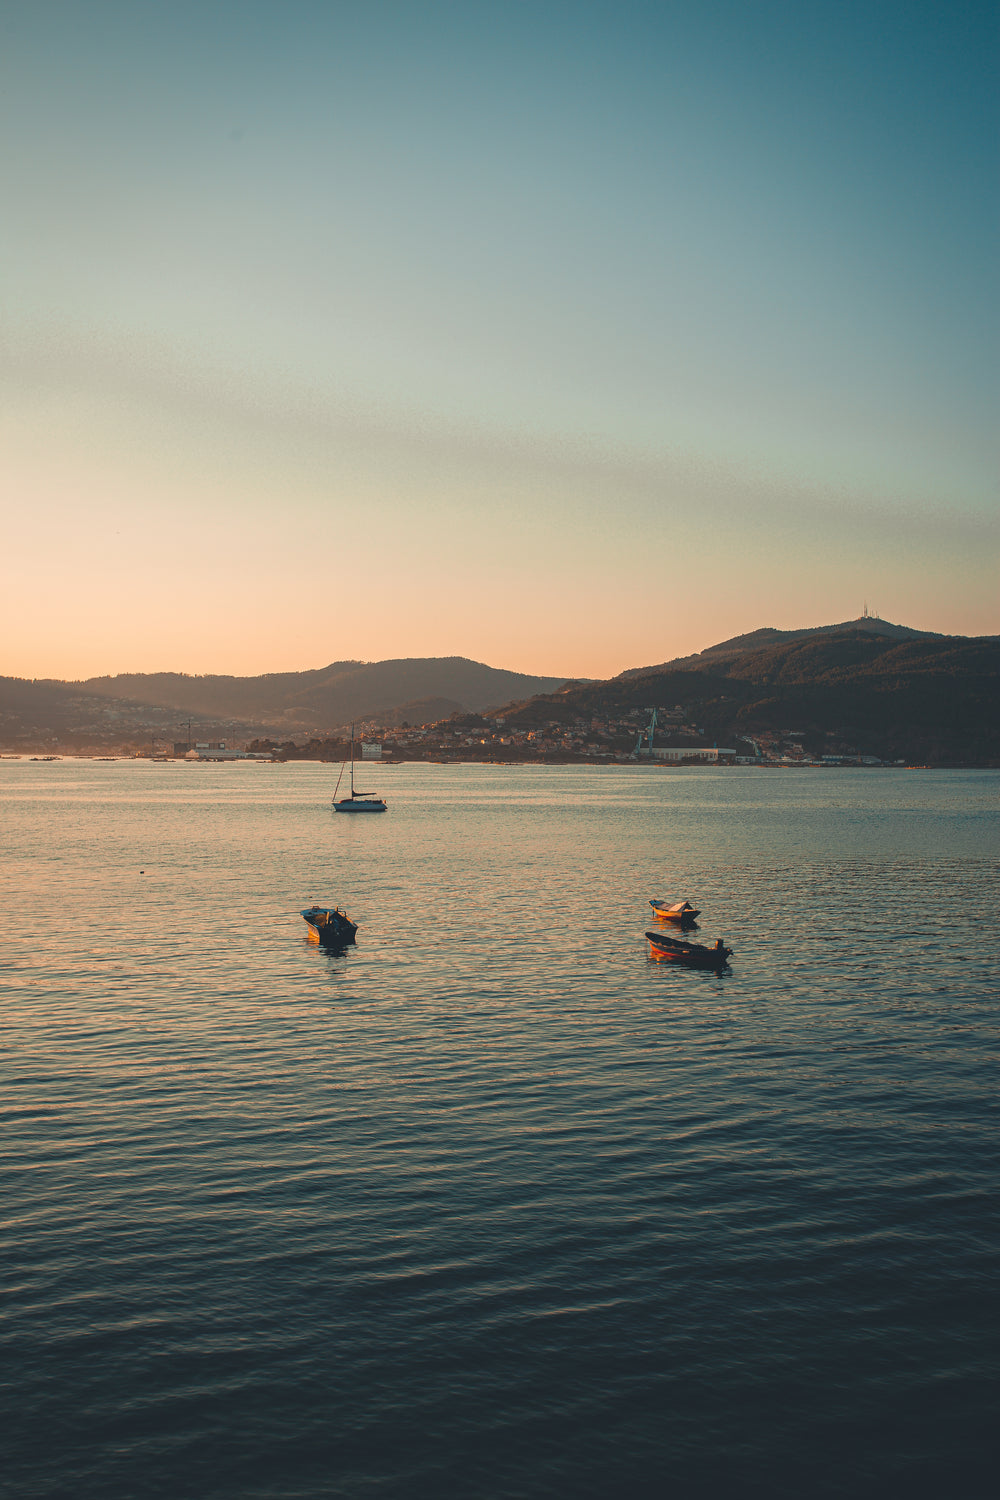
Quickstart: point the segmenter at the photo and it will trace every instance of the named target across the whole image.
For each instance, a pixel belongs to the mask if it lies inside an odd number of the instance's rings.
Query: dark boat
[[[653,911],[654,916],[659,920],[677,923],[683,926],[688,925],[693,925],[700,912],[685,900],[669,905],[661,899],[652,899],[649,903]]]
[[[300,911],[307,924],[309,940],[327,947],[341,947],[354,943],[357,925],[350,921],[346,914],[336,908],[332,909],[313,907]]]
[[[678,963],[689,967],[720,969],[726,965],[733,950],[725,946],[722,939],[717,940],[715,946],[710,948],[702,945],[668,937],[659,932],[646,931],[646,937],[650,945],[650,956],[656,960]]]

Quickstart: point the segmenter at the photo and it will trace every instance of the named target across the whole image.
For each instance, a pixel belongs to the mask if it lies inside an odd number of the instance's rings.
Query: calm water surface
[[[365,772],[391,809],[377,818],[332,816],[330,767],[2,761],[3,856],[0,868],[1,1488],[14,1497],[394,1497],[992,1495],[999,1255],[996,1186],[998,774],[406,766]],[[649,961],[643,937],[651,896],[689,898],[703,909],[699,939],[734,947],[730,973],[688,973]],[[299,907],[338,901],[359,924],[357,948],[335,957],[307,944]]]

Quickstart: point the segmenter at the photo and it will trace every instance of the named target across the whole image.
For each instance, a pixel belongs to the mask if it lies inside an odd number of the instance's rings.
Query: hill
[[[402,705],[438,698],[474,711],[524,695],[553,690],[564,679],[536,677],[494,668],[462,657],[395,659],[372,663],[340,661],[319,669],[249,677],[212,675],[192,676],[172,673],[123,675],[91,679],[74,685],[83,692],[225,719],[232,718],[288,730],[341,726],[353,720],[383,717]]]
[[[507,724],[565,723],[592,715],[614,717],[656,708],[700,727],[706,744],[794,737],[812,756],[851,749],[890,760],[905,759],[931,763],[1000,764],[1000,641],[993,639],[937,636],[867,620],[801,632],[758,631],[662,666],[631,670],[605,682],[573,686],[513,706],[505,716]]]
[[[0,679],[0,747],[6,751],[112,746],[125,742],[148,744],[157,733],[162,740],[172,736],[176,717],[173,713],[121,702],[81,691],[71,684],[4,677]]]
[[[216,675],[190,676],[178,673],[126,674],[69,682],[0,678],[0,744],[11,750],[58,740],[77,745],[179,738],[189,716],[195,737],[266,732],[282,736],[336,729],[354,720],[372,719],[380,723],[419,722],[460,710],[476,711],[556,688],[564,678],[533,676],[494,668],[462,657],[397,659],[374,663],[341,660],[320,669],[246,677]]]
[[[700,653],[651,666],[628,669],[619,675],[624,678],[670,668],[704,666],[714,667],[724,660],[770,647],[825,636],[838,635],[857,630],[892,640],[943,640],[949,638],[932,632],[925,632],[883,620],[867,614],[856,620],[837,624],[784,631],[770,627],[761,628],[703,649]]]

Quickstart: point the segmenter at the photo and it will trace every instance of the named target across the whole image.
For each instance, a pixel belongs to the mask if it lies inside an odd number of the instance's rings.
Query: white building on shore
[[[736,755],[735,749],[712,747],[686,746],[684,747],[658,747],[647,753],[650,758],[670,763],[677,763],[687,760],[716,763],[722,760],[733,759]]]

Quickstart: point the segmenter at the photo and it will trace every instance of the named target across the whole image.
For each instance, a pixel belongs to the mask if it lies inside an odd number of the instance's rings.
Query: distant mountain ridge
[[[380,723],[423,722],[461,710],[478,711],[559,687],[565,678],[536,676],[491,667],[462,657],[393,659],[380,662],[340,661],[318,669],[246,677],[168,673],[132,673],[99,677],[76,682],[0,678],[0,743],[14,749],[21,744],[58,738],[81,743],[137,740],[180,738],[184,721],[192,719],[192,732],[199,738],[229,733],[245,737],[250,730],[286,737],[339,728],[352,721],[374,720]]]
[[[506,723],[526,727],[661,709],[700,727],[708,743],[729,744],[777,734],[799,734],[811,755],[851,746],[884,758],[918,759],[937,764],[1000,764],[1000,637],[945,636],[865,616],[855,622],[787,631],[763,628],[655,666],[633,668],[605,681],[564,680],[503,671],[464,658],[396,659],[377,663],[335,662],[321,669],[249,677],[127,674],[72,683],[0,678],[0,746],[7,749],[161,742],[184,738],[190,716],[193,738],[268,736],[277,740],[314,737],[366,718],[386,727],[436,722],[460,712],[503,714]]]
[[[190,676],[175,673],[133,674],[94,678],[73,685],[80,691],[173,709],[179,712],[237,718],[278,727],[299,728],[331,727],[392,712],[402,704],[438,699],[477,711],[517,696],[551,690],[566,679],[533,676],[495,668],[461,657],[392,659],[378,662],[340,661],[319,669],[244,677],[218,675]]]

